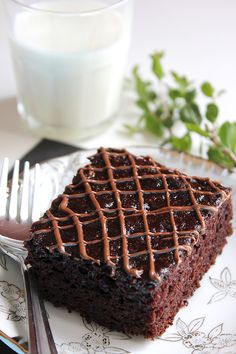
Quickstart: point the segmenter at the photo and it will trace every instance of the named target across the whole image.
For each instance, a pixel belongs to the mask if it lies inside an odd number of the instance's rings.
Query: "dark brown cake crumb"
[[[124,150],[106,149],[102,148],[90,159],[91,163],[79,169],[71,185],[66,186],[64,193],[53,201],[51,207],[39,221],[33,224],[30,237],[25,244],[28,251],[27,259],[39,281],[44,297],[58,306],[65,306],[70,310],[77,310],[88,320],[93,320],[112,329],[152,338],[161,335],[172,322],[175,315],[181,306],[185,305],[188,299],[199,285],[200,280],[221,251],[226,242],[226,237],[232,233],[232,213],[231,190],[208,178],[190,177],[176,170],[160,165],[148,156],[143,157],[135,156]]]

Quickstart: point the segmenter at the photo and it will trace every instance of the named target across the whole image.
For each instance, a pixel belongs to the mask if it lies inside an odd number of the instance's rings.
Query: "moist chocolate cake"
[[[95,155],[90,157],[91,163],[79,169],[71,184],[66,187],[64,192],[53,201],[51,207],[40,220],[32,225],[31,234],[25,245],[28,250],[27,262],[31,265],[45,298],[58,306],[65,306],[70,310],[76,310],[89,321],[93,320],[111,329],[152,338],[161,335],[172,322],[175,315],[198,286],[201,278],[221,252],[227,238],[232,232],[232,206],[230,189],[208,178],[190,177],[176,170],[161,165],[148,156],[143,157],[135,156],[125,150],[105,149],[101,147]]]

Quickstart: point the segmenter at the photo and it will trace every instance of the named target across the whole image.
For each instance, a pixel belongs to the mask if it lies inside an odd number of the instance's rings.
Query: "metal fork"
[[[22,181],[19,176],[19,160],[15,160],[13,175],[10,188],[8,186],[8,175],[9,159],[5,157],[2,167],[2,171],[0,181],[0,216],[2,223],[5,223],[5,230],[12,228],[22,227],[22,225],[28,225],[30,228],[30,224],[39,217],[39,211],[37,205],[39,201],[40,173],[40,165],[36,164],[34,170],[34,177],[30,178],[30,163],[25,161]],[[5,231],[5,235],[0,235],[0,250],[16,261],[20,263],[23,276],[26,301],[28,318],[28,327],[29,349],[29,354],[56,354],[57,352],[49,324],[43,301],[38,293],[36,283],[31,271],[30,267],[25,265],[25,258],[27,254],[22,241],[8,236]]]

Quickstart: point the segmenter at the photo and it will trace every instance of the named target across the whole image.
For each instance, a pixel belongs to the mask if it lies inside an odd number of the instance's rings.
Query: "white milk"
[[[11,39],[18,94],[18,107],[21,113],[33,129],[46,136],[57,138],[66,138],[83,137],[95,133],[98,128],[102,128],[108,119],[112,118],[118,111],[125,59],[129,41],[125,32],[124,23],[120,14],[113,9],[108,12],[102,12],[92,15],[78,16],[75,11],[89,11],[105,6],[101,3],[88,0],[58,0],[54,2],[38,2],[33,6],[42,9],[50,10],[53,12],[41,11],[36,11],[20,13],[15,18],[13,35]],[[66,11],[66,15],[56,13],[52,11]]]

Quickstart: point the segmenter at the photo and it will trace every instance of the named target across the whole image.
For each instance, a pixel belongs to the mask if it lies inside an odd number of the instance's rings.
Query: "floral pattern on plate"
[[[211,303],[220,301],[224,299],[227,295],[232,297],[236,299],[236,279],[232,281],[232,276],[230,271],[228,267],[226,267],[221,271],[220,275],[220,279],[209,277],[210,283],[218,290],[217,292],[213,294],[208,303],[210,304]]]
[[[24,294],[23,290],[16,286],[16,285],[8,283],[7,281],[0,281],[0,311],[6,314],[7,316],[7,320],[18,321],[22,321],[26,320],[26,310]]]
[[[193,319],[188,325],[184,321],[178,318],[176,325],[177,332],[172,335],[166,336],[165,335],[160,339],[173,342],[182,341],[183,345],[191,350],[191,354],[215,354],[219,353],[226,354],[225,350],[231,347],[235,347],[236,343],[236,334],[229,334],[223,332],[223,322],[210,330],[209,332],[200,330],[203,325],[205,321],[204,317]],[[227,352],[227,354],[232,353],[236,353],[233,351]]]
[[[125,340],[132,338],[126,334],[110,331],[109,329],[100,326],[95,323],[89,323],[83,319],[83,323],[88,332],[83,335],[80,342],[61,343],[63,344],[57,346],[58,354],[73,354],[77,353],[86,354],[114,354],[131,353],[124,349],[112,346],[112,339]]]

